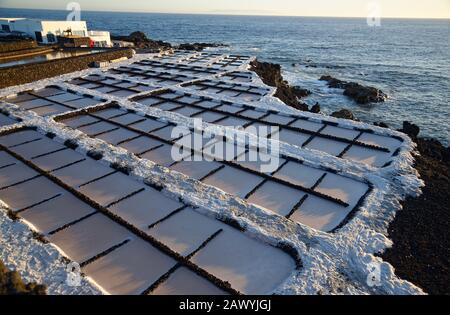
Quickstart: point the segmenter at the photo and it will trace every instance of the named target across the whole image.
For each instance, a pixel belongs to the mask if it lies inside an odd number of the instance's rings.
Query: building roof
[[[19,20],[24,20],[27,18],[0,18],[0,21],[9,21],[7,22]]]
[[[10,22],[12,21],[27,20],[31,21],[48,22],[52,22],[65,23],[80,22],[87,23],[84,21],[76,21],[58,20],[49,20],[45,19],[27,18],[0,18],[0,21],[6,21]]]

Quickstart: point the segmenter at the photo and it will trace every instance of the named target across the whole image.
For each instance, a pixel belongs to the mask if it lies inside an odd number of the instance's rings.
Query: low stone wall
[[[38,47],[20,50],[1,53],[0,54],[0,60],[19,58],[22,56],[27,56],[40,54],[52,51],[54,48],[54,46],[40,46]]]
[[[114,49],[99,53],[74,57],[58,59],[40,63],[20,65],[4,69],[0,69],[0,88],[28,83],[47,78],[85,69],[88,68],[91,63],[97,61],[107,61],[124,57],[130,58],[134,54],[131,48],[122,48],[120,49]]]
[[[24,40],[20,41],[16,41],[8,42],[10,41],[4,42],[0,42],[0,53],[2,53],[20,50],[28,49],[37,47],[37,43],[35,41],[29,40]]]

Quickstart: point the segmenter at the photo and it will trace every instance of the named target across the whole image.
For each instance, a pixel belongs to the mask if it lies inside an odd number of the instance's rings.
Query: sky
[[[318,16],[361,17],[366,17],[376,12],[380,12],[379,16],[383,17],[422,18],[450,18],[450,0],[128,0],[124,1],[110,0],[78,0],[82,10],[106,11],[141,12],[174,13],[228,14],[255,15]],[[0,16],[2,8],[59,9],[64,10],[71,1],[63,0],[0,0]]]

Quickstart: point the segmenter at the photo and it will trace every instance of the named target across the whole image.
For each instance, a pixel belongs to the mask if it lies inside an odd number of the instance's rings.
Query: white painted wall
[[[17,31],[24,32],[28,34],[36,40],[38,40],[35,32],[41,33],[42,37],[42,43],[55,43],[57,40],[57,36],[63,35],[65,30],[71,29],[73,35],[88,36],[87,26],[85,21],[46,21],[31,19],[0,19],[0,24],[5,25],[9,25],[11,31]]]
[[[92,41],[94,41],[95,48],[96,47],[112,47],[112,44],[110,36],[110,32],[104,31],[88,31],[88,35]]]

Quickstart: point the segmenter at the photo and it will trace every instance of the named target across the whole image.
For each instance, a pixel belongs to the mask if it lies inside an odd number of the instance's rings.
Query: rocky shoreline
[[[398,212],[394,220],[390,225],[388,231],[389,238],[393,240],[394,246],[380,255],[383,259],[393,265],[398,276],[417,285],[430,294],[448,294],[450,290],[450,266],[448,262],[450,243],[449,231],[450,227],[450,147],[446,147],[436,139],[419,137],[420,127],[405,121],[400,131],[411,137],[416,144],[418,153],[415,162],[415,166],[425,184],[421,195],[416,198],[408,197],[402,204],[403,210]],[[280,65],[256,61],[252,66],[252,70],[256,72],[266,84],[277,87],[276,96],[286,104],[300,110],[309,111],[308,106],[299,101],[293,90],[300,88],[291,86],[282,78]],[[373,88],[338,80],[331,77],[321,77],[334,87],[355,89],[361,92],[356,92],[355,97],[361,101],[384,101],[386,95],[380,91]],[[335,117],[354,120],[358,120],[353,113],[345,108],[331,114]],[[378,121],[377,126],[388,128],[388,124]]]
[[[299,110],[304,111],[309,111],[308,105],[300,101],[299,98],[306,94],[304,91],[297,87],[290,86],[288,82],[284,79],[281,73],[281,65],[266,62],[262,62],[256,59],[251,64],[250,70],[255,72],[261,79],[265,84],[272,87],[276,87],[276,92],[274,96],[278,98],[287,105]]]
[[[358,83],[352,82],[343,81],[335,78],[328,75],[324,75],[318,80],[327,82],[328,87],[333,88],[342,89],[344,90],[343,95],[350,97],[354,100],[359,104],[363,104],[384,102],[388,97],[384,92],[376,88],[362,85]]]
[[[158,40],[153,40],[147,37],[145,33],[138,31],[136,31],[126,36],[110,36],[114,40],[118,40],[133,43],[134,47],[139,52],[156,52],[165,51],[173,49],[185,50],[194,51],[200,52],[207,48],[211,48],[228,47],[228,45],[220,43],[184,43],[177,45],[173,45],[170,43]]]

